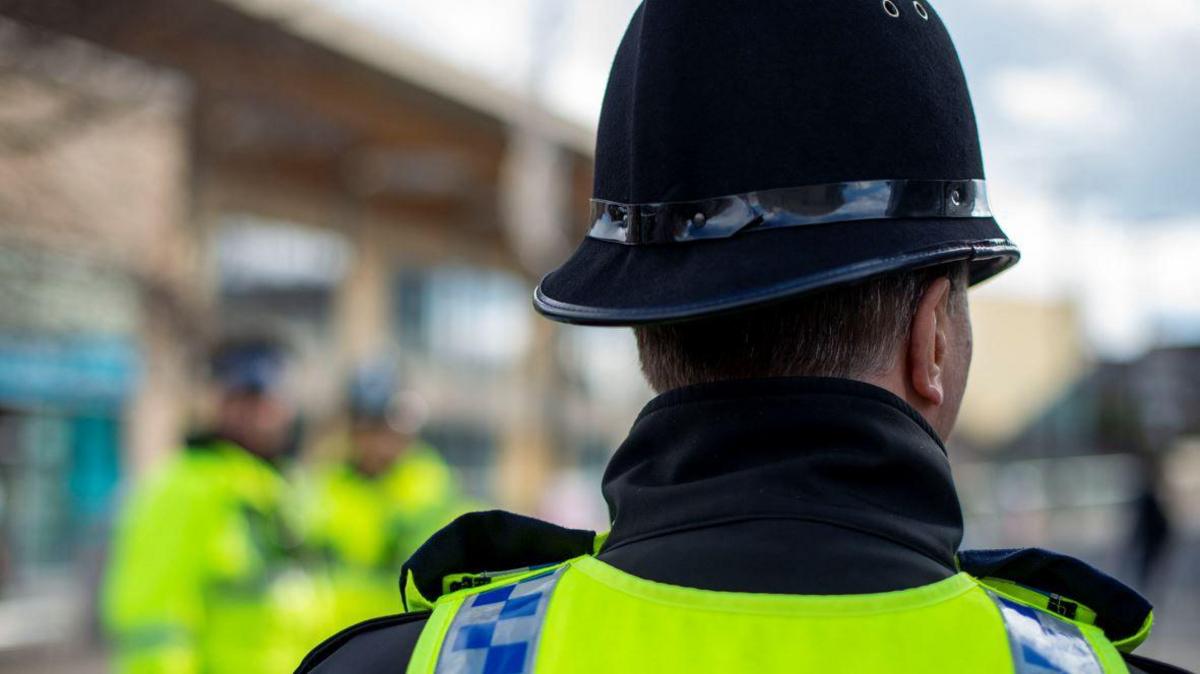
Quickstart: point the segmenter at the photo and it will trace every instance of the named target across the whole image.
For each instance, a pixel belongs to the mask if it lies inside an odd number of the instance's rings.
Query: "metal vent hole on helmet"
[[[900,15],[900,11],[897,5],[891,0],[883,0],[882,5],[886,13],[893,18],[898,18]]]
[[[924,20],[929,21],[929,14],[927,10],[922,3],[918,0],[914,0],[913,4],[916,11],[919,16]]]

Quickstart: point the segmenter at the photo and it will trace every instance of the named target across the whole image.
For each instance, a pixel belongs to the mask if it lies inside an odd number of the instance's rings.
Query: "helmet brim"
[[[550,319],[566,323],[606,326],[628,326],[682,321],[741,310],[888,273],[961,260],[970,262],[970,284],[985,281],[1016,263],[1021,254],[992,217],[977,218],[899,219],[854,221],[815,226],[752,232],[721,240],[634,246],[588,238],[560,268],[545,276],[534,293],[534,308]]]

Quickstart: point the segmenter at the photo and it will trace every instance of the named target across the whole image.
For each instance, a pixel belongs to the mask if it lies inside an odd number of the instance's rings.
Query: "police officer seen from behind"
[[[496,512],[466,515],[430,539],[404,566],[402,583],[408,613],[359,625],[332,638],[307,658],[300,671],[328,674],[378,672],[508,674],[647,672],[1071,672],[1178,671],[1131,654],[1151,628],[1151,606],[1138,594],[1079,560],[1039,550],[962,551],[963,521],[943,442],[955,425],[972,356],[967,289],[1014,265],[1019,253],[991,216],[971,100],[949,33],[926,0],[760,0],[753,2],[646,0],[636,12],[614,60],[599,125],[590,231],[574,255],[537,287],[534,304],[546,317],[569,323],[634,327],[646,378],[660,394],[644,408],[607,468],[601,488],[610,508],[611,532],[598,535]]]
[[[103,596],[103,621],[112,638],[115,674],[272,674],[286,670],[320,638],[318,588],[296,562],[296,539],[282,512],[286,487],[277,466],[291,439],[295,411],[283,391],[285,356],[282,346],[271,338],[250,337],[233,339],[216,349],[211,364],[218,397],[211,433],[189,439],[185,448],[135,487],[118,520]]]

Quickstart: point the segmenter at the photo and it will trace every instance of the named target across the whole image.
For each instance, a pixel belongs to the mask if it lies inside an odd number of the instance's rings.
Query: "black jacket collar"
[[[604,549],[610,558],[620,557],[622,549],[683,532],[720,528],[720,542],[756,529],[739,525],[774,521],[778,524],[742,537],[737,546],[748,557],[773,549],[778,557],[779,541],[763,541],[761,531],[772,530],[784,537],[795,534],[792,549],[807,556],[821,557],[825,541],[835,548],[828,532],[852,532],[891,548],[883,558],[915,554],[951,573],[955,567],[954,556],[962,537],[962,518],[944,447],[940,439],[919,414],[899,398],[881,388],[845,379],[782,378],[708,384],[667,392],[647,404],[608,466],[602,486],[614,527]],[[794,523],[816,524],[823,533],[816,534]],[[769,591],[795,591],[791,585]],[[859,550],[861,543],[842,547]]]

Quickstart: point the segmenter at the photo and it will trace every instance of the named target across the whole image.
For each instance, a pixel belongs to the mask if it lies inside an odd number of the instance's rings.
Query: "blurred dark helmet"
[[[572,257],[542,280],[534,295],[535,308],[554,320],[584,324],[637,325],[700,317],[766,303],[891,272],[956,261],[969,261],[972,284],[988,278],[1015,264],[1020,254],[991,216],[975,119],[963,71],[947,30],[927,0],[757,0],[751,3],[647,0],[636,11],[615,57],[598,127],[590,232]]]
[[[280,340],[265,336],[229,338],[214,348],[211,359],[211,370],[214,381],[225,393],[261,396],[271,395],[280,392],[283,386],[289,354],[285,344]]]
[[[398,433],[412,434],[419,430],[427,415],[427,407],[424,399],[413,391],[402,389],[399,377],[395,368],[386,362],[375,362],[356,367],[351,379],[347,396],[349,412],[352,423],[365,426],[386,426]]]
[[[355,422],[386,422],[390,406],[398,388],[398,378],[393,369],[384,365],[372,364],[358,367],[353,373],[348,390],[349,413]]]

